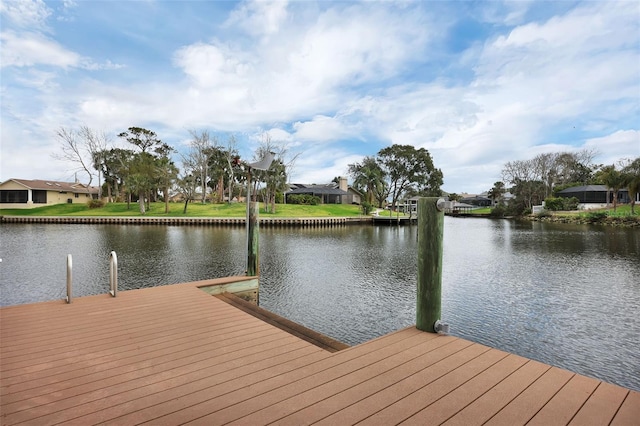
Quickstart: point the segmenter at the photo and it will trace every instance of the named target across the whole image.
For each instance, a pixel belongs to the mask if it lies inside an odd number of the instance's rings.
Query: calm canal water
[[[640,391],[640,229],[633,229],[446,217],[445,222],[442,319],[451,325],[451,334]],[[265,308],[346,343],[356,344],[415,323],[417,226],[399,227],[350,226],[334,228],[261,228],[260,235],[261,284],[260,305]],[[243,274],[246,260],[244,228],[113,225],[0,224],[0,302],[2,306],[65,298],[66,254],[73,254],[74,297],[108,292],[109,254],[114,249],[118,254],[120,290]]]

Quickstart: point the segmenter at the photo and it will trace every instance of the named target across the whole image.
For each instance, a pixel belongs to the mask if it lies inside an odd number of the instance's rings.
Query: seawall
[[[174,217],[138,217],[98,216],[94,217],[88,216],[0,216],[0,223],[9,223],[84,224],[153,225],[196,226],[246,226],[245,218],[190,217],[186,218]],[[274,227],[273,226],[323,227],[344,226],[354,224],[372,224],[372,217],[323,217],[321,218],[259,218],[260,226]]]

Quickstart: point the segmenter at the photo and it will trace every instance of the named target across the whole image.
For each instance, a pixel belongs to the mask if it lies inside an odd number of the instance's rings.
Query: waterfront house
[[[569,198],[574,197],[578,199],[579,203],[579,209],[587,209],[602,208],[606,207],[613,202],[613,192],[604,185],[584,185],[580,186],[570,187],[558,192],[558,197]],[[619,204],[629,203],[630,199],[628,189],[619,189],[617,199]],[[638,200],[638,194],[635,194],[636,200]]]
[[[40,207],[46,205],[68,203],[85,203],[91,199],[98,199],[98,187],[90,186],[77,182],[63,182],[44,180],[8,179],[0,184],[0,208],[4,209],[15,208],[31,208]]]
[[[339,183],[334,182],[327,184],[291,184],[289,191],[285,192],[285,197],[292,195],[310,195],[320,197],[322,204],[361,204],[362,196],[360,192],[349,186],[345,177],[339,177]]]
[[[460,203],[467,204],[479,207],[490,207],[493,203],[491,199],[485,194],[481,194],[477,195],[467,195],[460,199]]]

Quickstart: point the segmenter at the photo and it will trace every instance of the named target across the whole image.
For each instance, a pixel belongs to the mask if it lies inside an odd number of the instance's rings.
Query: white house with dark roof
[[[86,185],[78,182],[72,182],[74,183],[43,180],[10,179],[0,184],[0,209],[31,208],[40,207],[46,205],[69,203],[85,203],[91,199],[98,199],[98,187]]]

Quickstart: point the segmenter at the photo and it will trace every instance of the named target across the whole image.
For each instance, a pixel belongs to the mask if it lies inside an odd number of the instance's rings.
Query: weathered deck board
[[[325,424],[439,424],[458,425],[489,424],[599,424],[640,425],[640,394],[586,377],[454,337],[422,333],[412,327],[332,353],[276,327],[198,289],[195,282],[118,293],[116,298],[104,295],[76,298],[68,305],[60,301],[0,308],[0,424],[98,424],[128,425],[148,422],[155,425],[198,424],[279,425]]]

